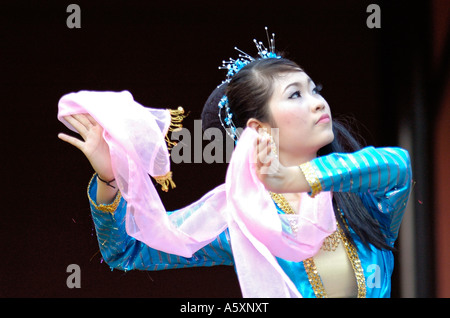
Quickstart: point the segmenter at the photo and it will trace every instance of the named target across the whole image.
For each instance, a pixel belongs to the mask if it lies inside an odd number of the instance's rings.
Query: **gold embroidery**
[[[177,144],[177,143],[169,139],[169,132],[171,132],[179,130],[183,127],[182,125],[182,121],[188,116],[184,114],[184,110],[183,107],[179,106],[176,110],[172,109],[168,109],[171,117],[171,120],[169,128],[165,137],[165,140],[167,144],[168,150],[173,149],[171,148]]]
[[[338,224],[338,229],[339,235],[342,240],[348,257],[352,265],[354,272],[357,284],[358,291],[357,296],[359,298],[366,298],[366,284],[364,274],[359,257],[357,251],[356,247],[348,240],[340,226]],[[312,287],[317,298],[328,298],[324,288],[317,269],[315,264],[313,258],[309,258],[303,261],[305,269],[307,273],[309,281]]]
[[[169,151],[175,146],[178,144],[169,138],[169,133],[180,130],[183,127],[182,122],[187,116],[184,110],[180,105],[177,109],[168,109],[171,119],[169,127],[165,137],[166,144]],[[165,174],[166,175],[161,176],[157,176],[153,177],[157,183],[161,185],[163,191],[168,192],[169,188],[169,184],[172,189],[176,187],[175,183],[172,179],[172,172],[170,171]]]
[[[310,197],[314,197],[319,193],[322,191],[322,187],[320,181],[314,168],[310,161],[300,165],[299,166],[299,167],[306,179],[311,188],[311,192]]]
[[[327,296],[322,282],[315,264],[313,258],[308,258],[303,261],[304,266],[310,283],[317,298],[326,298]]]
[[[339,245],[341,240],[341,236],[339,232],[337,231],[336,231],[327,237],[325,239],[321,247],[322,250],[327,251],[336,251],[336,250]]]
[[[168,192],[169,186],[170,185],[172,189],[176,187],[176,186],[172,179],[172,173],[170,170],[166,175],[162,176],[155,176],[154,178],[157,183],[161,185],[162,192],[163,191]]]
[[[276,193],[272,192],[269,192],[272,198],[277,204],[280,208],[282,210],[287,214],[295,214],[295,213],[291,206],[284,196],[281,194]]]
[[[282,210],[287,214],[295,214],[295,213],[291,206],[285,197],[281,194],[269,192],[272,198],[277,204],[280,208]],[[340,237],[339,232],[335,231],[334,233],[327,237],[325,239],[321,248],[325,251],[335,251],[338,246],[340,241]],[[297,233],[298,227],[297,221],[293,219],[288,219],[293,233]]]
[[[91,184],[93,180],[97,175],[96,172],[92,177],[89,183],[87,190],[88,199],[94,207],[96,209],[103,212],[107,212],[113,214],[116,210],[120,202],[122,196],[121,195],[120,191],[118,191],[115,198],[112,203],[108,204],[97,204],[91,197],[89,191]]]
[[[339,226],[339,230],[341,234],[341,237],[343,241],[345,249],[352,265],[354,271],[358,289],[358,293],[357,298],[366,298],[366,283],[363,269],[361,265],[361,262],[358,255],[356,247],[348,240],[343,231]],[[348,228],[347,224],[344,225]]]
[[[291,206],[287,200],[283,195],[277,193],[269,192],[272,198],[283,211],[287,214],[291,215],[295,215],[295,213]],[[296,235],[298,228],[297,220],[288,217],[287,219],[290,225],[292,232]]]
[[[341,240],[342,240],[345,250],[353,269],[355,275],[358,291],[357,298],[366,298],[366,284],[363,269],[356,248],[347,238],[337,222],[337,230],[325,239],[324,243],[321,248],[325,250],[330,250],[335,251]],[[313,257],[303,260],[304,267],[311,285],[317,298],[327,298],[327,294],[325,290],[313,258]],[[295,214],[295,213],[289,203],[283,195],[271,192],[270,195],[280,208],[287,214]],[[297,224],[295,228],[291,222],[291,227],[295,234],[297,228]],[[348,228],[347,224],[344,225]]]

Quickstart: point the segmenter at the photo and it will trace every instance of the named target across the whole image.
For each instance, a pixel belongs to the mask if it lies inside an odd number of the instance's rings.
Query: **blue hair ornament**
[[[240,52],[238,60],[230,58],[228,61],[222,61],[222,65],[219,69],[227,69],[226,79],[220,84],[229,83],[234,75],[235,75],[244,67],[248,64],[258,59],[278,58],[282,58],[275,53],[275,34],[272,32],[272,38],[269,38],[267,26],[265,27],[269,48],[266,48],[263,43],[254,39],[253,41],[255,44],[258,51],[259,58],[255,58],[235,47],[235,50]],[[239,137],[239,133],[232,120],[233,116],[228,105],[228,99],[225,94],[221,99],[218,104],[219,111],[218,114],[221,124],[227,133],[236,143]],[[222,111],[224,108],[226,116],[222,120]]]

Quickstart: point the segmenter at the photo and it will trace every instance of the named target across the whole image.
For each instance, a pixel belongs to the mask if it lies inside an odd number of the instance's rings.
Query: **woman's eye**
[[[301,95],[300,91],[298,91],[294,92],[293,94],[291,94],[289,98],[292,99],[298,98],[302,96]]]
[[[313,93],[315,94],[319,94],[320,96],[320,92],[322,91],[323,86],[320,84],[319,84],[313,89]]]

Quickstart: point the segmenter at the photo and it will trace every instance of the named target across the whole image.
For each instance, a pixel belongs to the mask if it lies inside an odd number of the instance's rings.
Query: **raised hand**
[[[256,144],[255,158],[256,162],[255,167],[256,174],[259,179],[264,185],[267,190],[277,193],[290,193],[305,192],[309,191],[309,185],[300,170],[298,166],[285,167],[284,165],[280,163],[278,156],[274,149],[275,145],[268,134],[263,133],[258,136]]]
[[[83,140],[68,135],[63,133],[58,134],[58,137],[62,140],[74,146],[83,152],[89,161],[93,168],[103,180],[111,181],[114,177],[112,169],[108,144],[106,142],[103,137],[103,129],[90,114],[76,114],[64,117],[77,131],[79,133]]]
[[[256,156],[256,173],[261,182],[263,183],[267,190],[275,192],[281,192],[284,185],[284,180],[285,178],[284,173],[285,167],[281,165],[275,152],[274,147],[275,146],[267,133],[260,133],[257,139],[255,152]]]

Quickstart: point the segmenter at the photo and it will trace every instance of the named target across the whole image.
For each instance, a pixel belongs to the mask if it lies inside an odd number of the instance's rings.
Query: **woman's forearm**
[[[347,154],[335,153],[314,159],[312,164],[324,191],[345,192],[369,192],[378,197],[386,197],[387,193],[401,189],[406,185],[405,191],[408,187],[411,179],[411,167],[408,152],[402,149],[393,147],[387,148],[381,148],[367,147],[356,152]]]
[[[113,179],[103,179],[102,176],[100,181],[98,174],[96,177],[97,179],[97,202],[100,204],[109,204],[113,201],[116,196],[118,189],[117,183],[114,179],[114,181],[109,181]],[[108,180],[108,183],[101,181],[102,180]]]

